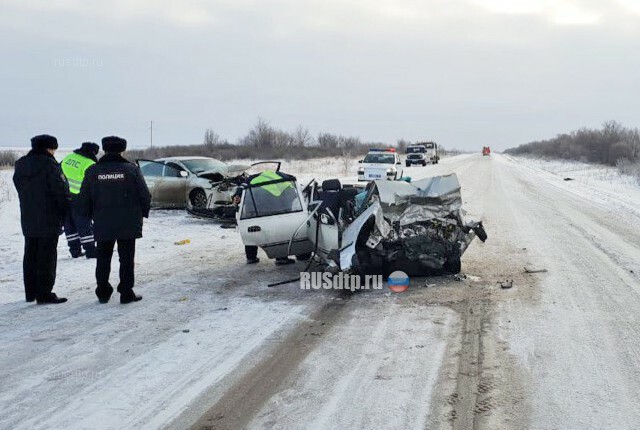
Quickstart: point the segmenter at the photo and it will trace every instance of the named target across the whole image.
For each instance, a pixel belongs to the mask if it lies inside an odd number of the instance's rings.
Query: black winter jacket
[[[68,184],[56,159],[45,150],[32,150],[16,162],[13,180],[19,196],[21,213],[21,223],[24,236],[29,237],[54,237],[60,235],[63,222],[69,206],[70,196]]]
[[[120,239],[134,239],[142,237],[143,217],[148,217],[150,208],[151,196],[138,166],[129,162],[118,154],[108,153],[86,171],[79,198],[79,210],[83,215],[93,219],[94,223],[94,236],[97,241],[104,241]]]

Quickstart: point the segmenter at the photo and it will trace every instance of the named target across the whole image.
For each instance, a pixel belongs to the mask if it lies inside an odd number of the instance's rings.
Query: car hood
[[[386,169],[395,167],[395,164],[387,163],[362,163],[361,167],[366,168]]]
[[[196,174],[196,176],[205,178],[210,179],[216,179],[229,178],[236,177],[241,175],[251,167],[248,165],[227,165],[226,167],[217,169],[213,169],[201,172]]]

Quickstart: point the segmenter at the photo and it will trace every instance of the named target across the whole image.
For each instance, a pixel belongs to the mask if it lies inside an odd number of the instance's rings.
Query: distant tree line
[[[397,152],[403,153],[412,142],[400,138],[394,143],[375,141],[364,141],[357,137],[321,132],[315,137],[306,127],[298,126],[291,132],[274,127],[266,120],[259,118],[246,134],[232,143],[219,135],[211,128],[205,130],[202,142],[190,145],[176,145],[126,150],[125,155],[129,160],[142,159],[153,159],[174,156],[206,156],[222,160],[243,159],[272,159],[281,160],[304,159],[327,157],[340,157],[345,160],[363,156],[372,148],[383,148],[395,145]],[[12,167],[19,155],[12,151],[0,151],[0,167]],[[453,155],[459,152],[455,150],[447,151],[440,145],[440,156],[447,154]]]
[[[0,152],[0,168],[5,167],[12,167],[15,163],[18,157],[16,153],[14,151],[2,150]]]
[[[213,157],[221,160],[240,159],[276,159],[280,160],[303,159],[326,157],[350,157],[363,156],[371,148],[389,147],[390,143],[363,141],[358,137],[321,132],[316,137],[306,128],[299,126],[294,131],[287,131],[274,127],[267,121],[260,118],[249,130],[246,134],[233,143],[221,137],[212,129],[206,129],[201,144],[158,147],[129,151],[125,154],[130,158],[141,158],[152,159],[170,156],[192,155]],[[403,151],[410,142],[399,138],[395,145],[398,151]]]
[[[582,128],[568,134],[561,134],[551,139],[531,142],[505,151],[507,153],[515,155],[529,155],[541,157],[565,159],[610,165],[617,165],[623,163],[635,163],[640,162],[640,134],[637,128],[627,128],[615,121],[610,121],[603,124],[601,129]]]

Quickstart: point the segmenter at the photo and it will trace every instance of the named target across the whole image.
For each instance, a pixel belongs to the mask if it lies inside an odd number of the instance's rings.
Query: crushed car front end
[[[401,270],[410,275],[421,276],[440,272],[457,273],[461,270],[461,257],[476,236],[484,241],[487,237],[481,221],[465,221],[459,183],[455,174],[419,180],[413,183],[382,181],[375,181],[369,189],[360,213],[350,224],[345,226],[340,247],[332,253],[332,260],[329,264],[341,271],[363,274],[381,274],[386,276],[396,270]]]

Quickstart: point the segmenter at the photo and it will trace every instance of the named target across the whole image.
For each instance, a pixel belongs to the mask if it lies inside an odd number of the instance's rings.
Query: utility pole
[[[150,124],[150,145],[152,149],[153,147],[153,121],[151,121]]]

